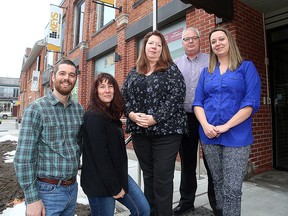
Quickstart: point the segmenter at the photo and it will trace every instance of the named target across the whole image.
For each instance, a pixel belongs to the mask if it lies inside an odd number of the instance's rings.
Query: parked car
[[[8,117],[12,117],[12,112],[10,112],[4,111],[0,113],[0,117],[3,119],[7,119]]]

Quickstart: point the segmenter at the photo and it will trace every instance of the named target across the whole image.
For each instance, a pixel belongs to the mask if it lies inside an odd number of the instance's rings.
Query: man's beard
[[[74,85],[67,81],[63,82],[60,81],[55,84],[55,88],[61,95],[65,95],[65,96],[70,94],[73,88],[74,88],[75,82]],[[65,83],[65,82],[69,84],[70,84],[69,88],[65,88],[65,89],[61,87],[61,84],[64,83]]]

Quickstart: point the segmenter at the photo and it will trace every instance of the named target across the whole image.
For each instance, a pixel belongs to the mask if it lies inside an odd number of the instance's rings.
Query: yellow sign
[[[55,51],[60,52],[61,38],[62,17],[62,8],[59,7],[54,5],[50,5],[50,19],[48,28],[47,41],[47,50],[51,51]]]
[[[108,3],[109,4],[114,5],[114,0],[101,0],[100,2]]]

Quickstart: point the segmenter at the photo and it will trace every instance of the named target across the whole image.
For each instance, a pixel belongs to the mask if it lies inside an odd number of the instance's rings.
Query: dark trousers
[[[184,136],[181,143],[179,151],[180,156],[181,160],[181,173],[180,194],[181,196],[179,204],[183,206],[191,207],[195,205],[194,204],[197,187],[196,166],[197,168],[197,154],[199,137],[199,133],[198,131],[199,127],[199,123],[195,115],[191,113],[187,113],[188,119],[188,126],[189,134]],[[203,153],[203,159],[205,167],[207,171],[208,181],[208,197],[210,205],[213,210],[216,210],[216,202],[212,179],[210,171]]]
[[[173,180],[174,176],[175,162],[178,150],[183,136],[181,135],[148,136],[136,135],[132,135],[133,146],[139,162],[141,168],[143,172],[144,186],[144,193],[147,199],[151,209],[151,216],[172,216],[173,189]]]

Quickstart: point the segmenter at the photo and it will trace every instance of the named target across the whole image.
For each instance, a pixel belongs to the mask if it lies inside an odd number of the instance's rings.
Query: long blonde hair
[[[233,71],[237,69],[239,67],[243,60],[237,45],[235,41],[230,32],[226,29],[221,27],[217,27],[210,32],[209,37],[210,48],[209,53],[210,58],[209,61],[208,71],[211,73],[214,71],[219,60],[218,59],[217,55],[213,52],[211,44],[211,34],[217,31],[221,31],[225,33],[228,39],[229,44],[228,59],[228,66],[229,70]]]

